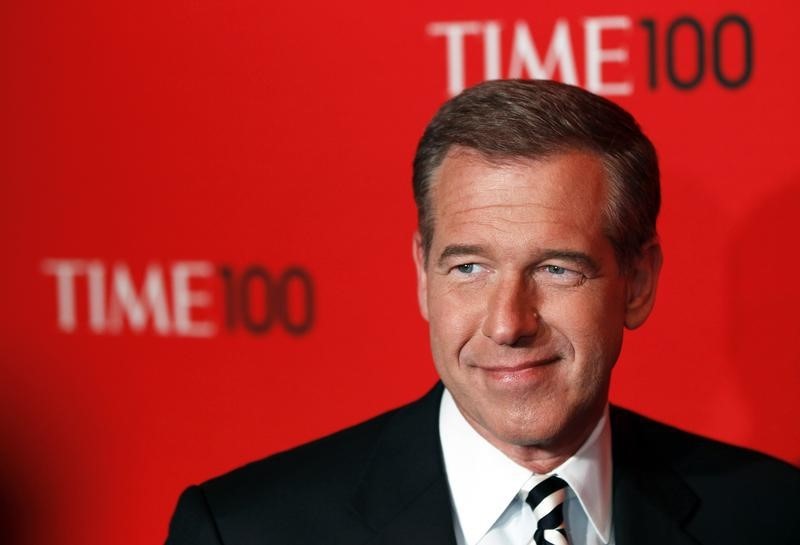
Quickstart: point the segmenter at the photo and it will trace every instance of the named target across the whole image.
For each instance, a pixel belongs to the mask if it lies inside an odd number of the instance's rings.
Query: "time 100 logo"
[[[551,24],[540,19],[510,21],[482,20],[436,21],[426,25],[426,33],[444,48],[447,90],[451,97],[477,81],[507,78],[557,79],[605,96],[621,96],[634,94],[636,67],[630,64],[632,48],[644,46],[643,77],[651,90],[659,89],[663,81],[679,90],[692,90],[708,78],[726,89],[738,89],[752,78],[755,52],[753,27],[744,16],[737,14],[723,15],[714,22],[705,24],[691,15],[683,15],[664,21],[649,17],[635,19],[627,14],[577,17],[558,17]],[[481,77],[476,80],[478,67],[482,67]]]
[[[46,258],[41,263],[41,270],[45,277],[53,277],[56,323],[62,333],[86,332],[97,335],[116,335],[127,333],[187,337],[212,337],[224,331],[231,332],[242,330],[254,335],[262,335],[277,328],[295,336],[304,335],[313,327],[316,311],[314,282],[306,269],[300,266],[291,266],[275,273],[263,266],[255,264],[240,268],[225,264],[218,265],[206,260],[174,261],[167,263],[151,262],[142,267],[118,260],[110,262],[97,258]]]

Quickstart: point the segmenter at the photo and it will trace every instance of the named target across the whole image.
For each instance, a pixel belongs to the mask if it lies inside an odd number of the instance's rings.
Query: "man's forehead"
[[[487,162],[476,152],[463,152],[450,157],[438,174],[438,186],[432,187],[431,200],[434,259],[440,259],[442,250],[449,245],[469,245],[482,244],[496,251],[520,253],[549,249],[590,251],[587,245],[605,237],[604,205],[607,201],[604,167],[597,156],[583,152],[570,152],[539,159],[521,158],[500,164]]]
[[[607,194],[606,172],[602,161],[596,153],[572,149],[539,157],[511,156],[489,156],[473,148],[456,147],[449,152],[432,176],[430,192],[432,209],[435,215],[445,214],[462,209],[496,206],[510,206],[536,203],[526,202],[526,197],[536,199],[540,205],[568,208],[576,199],[592,201],[602,206]]]

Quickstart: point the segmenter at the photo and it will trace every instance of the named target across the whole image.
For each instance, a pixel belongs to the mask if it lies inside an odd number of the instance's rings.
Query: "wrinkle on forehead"
[[[522,203],[507,203],[489,204],[464,208],[458,207],[458,209],[451,212],[454,215],[461,215],[481,211],[490,211],[494,209],[512,209],[510,210],[518,209],[525,210],[534,207],[552,211],[559,211],[564,208],[557,206],[549,206],[543,203],[531,201]],[[443,211],[449,211],[447,207],[443,207]]]
[[[602,205],[584,211],[600,212],[606,196],[603,186],[588,179],[579,192],[572,191],[562,188],[552,181],[539,181],[539,187],[532,187],[532,182],[518,172],[504,176],[502,180],[463,180],[459,183],[443,184],[442,190],[437,192],[434,202],[438,204],[437,217],[442,218],[447,217],[456,221],[461,216],[483,216],[520,223],[527,221],[517,219],[536,215],[534,211],[547,211],[552,216],[574,216],[581,207],[576,202],[588,200]]]

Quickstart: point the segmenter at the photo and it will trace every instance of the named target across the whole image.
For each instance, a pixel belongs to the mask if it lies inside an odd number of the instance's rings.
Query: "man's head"
[[[613,102],[574,86],[544,80],[503,80],[482,83],[466,90],[443,105],[429,124],[419,143],[413,165],[413,189],[418,212],[419,229],[427,255],[436,225],[429,201],[429,191],[437,169],[452,148],[463,147],[478,151],[489,160],[524,158],[538,159],[569,150],[580,150],[595,153],[603,163],[609,184],[608,202],[604,211],[606,233],[614,247],[620,265],[624,268],[656,234],[656,220],[660,205],[659,171],[655,149],[631,115]]]
[[[420,309],[430,325],[431,350],[438,372],[466,419],[487,439],[509,455],[537,470],[548,470],[576,450],[598,420],[607,399],[611,370],[621,350],[623,328],[641,325],[652,308],[661,256],[654,232],[658,205],[658,171],[654,150],[629,114],[607,101],[579,89],[550,82],[497,81],[469,89],[443,106],[424,134],[415,161],[415,191],[420,212],[420,230],[415,237],[414,256],[418,274]]]

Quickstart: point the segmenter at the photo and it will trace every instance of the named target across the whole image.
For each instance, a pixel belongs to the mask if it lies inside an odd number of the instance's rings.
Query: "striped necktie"
[[[537,521],[537,528],[534,533],[533,542],[537,545],[569,545],[564,524],[563,505],[568,485],[564,480],[556,476],[552,475],[539,482],[528,494],[526,501],[530,506]]]

